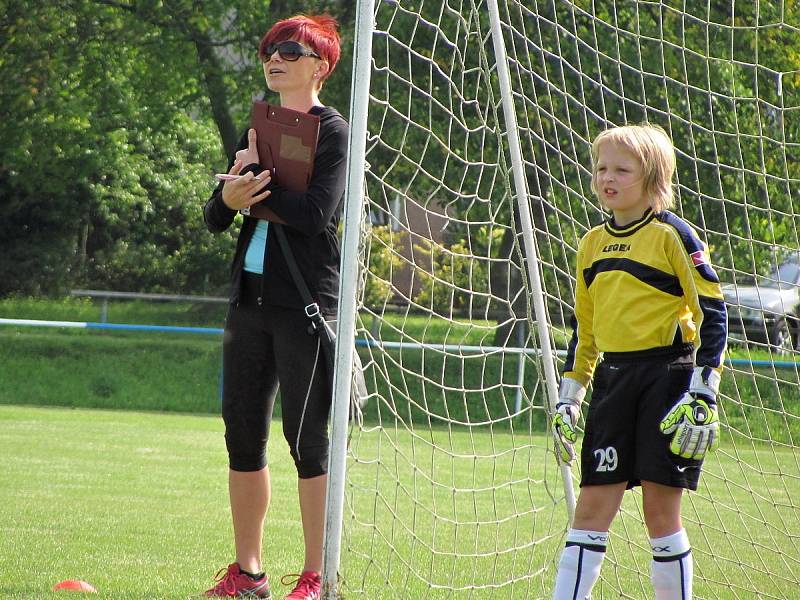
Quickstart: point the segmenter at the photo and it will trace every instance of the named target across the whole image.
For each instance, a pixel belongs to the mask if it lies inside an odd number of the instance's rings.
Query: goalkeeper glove
[[[695,367],[691,381],[689,392],[684,394],[661,421],[660,428],[663,434],[674,433],[670,445],[670,452],[684,458],[699,460],[704,458],[707,451],[716,449],[719,444],[718,432],[719,422],[716,400],[720,381],[720,374],[709,367]]]
[[[552,419],[551,426],[555,441],[556,453],[563,463],[571,463],[575,457],[573,445],[577,440],[576,426],[580,413],[580,406],[586,392],[586,387],[572,378],[564,377],[561,381],[559,389],[559,400],[556,406],[556,411]]]

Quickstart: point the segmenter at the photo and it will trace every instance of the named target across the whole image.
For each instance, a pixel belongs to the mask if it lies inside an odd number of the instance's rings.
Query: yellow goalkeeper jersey
[[[721,370],[727,337],[727,317],[719,280],[709,261],[707,248],[689,224],[668,210],[655,214],[649,209],[641,219],[623,227],[616,226],[611,219],[589,231],[580,242],[577,254],[576,275],[577,282],[572,337],[563,374],[587,385],[591,379],[600,352],[634,353],[663,347],[693,345],[695,349],[695,364]]]

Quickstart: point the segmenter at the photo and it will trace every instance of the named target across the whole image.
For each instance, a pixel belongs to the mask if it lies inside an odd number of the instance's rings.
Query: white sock
[[[560,559],[553,596],[553,600],[583,600],[588,598],[595,583],[599,577],[609,535],[608,532],[598,532],[594,531],[570,529],[568,533],[566,543]]]
[[[685,529],[681,529],[677,532],[668,536],[650,539],[650,543],[653,554],[653,561],[651,565],[651,578],[656,600],[690,600],[692,595],[693,563],[690,544]]]

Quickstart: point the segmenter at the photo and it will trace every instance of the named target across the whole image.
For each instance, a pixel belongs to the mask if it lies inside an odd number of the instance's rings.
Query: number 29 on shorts
[[[601,448],[594,450],[594,455],[597,461],[597,465],[595,469],[596,472],[608,472],[615,471],[618,465],[618,456],[615,447],[610,446],[606,448]]]

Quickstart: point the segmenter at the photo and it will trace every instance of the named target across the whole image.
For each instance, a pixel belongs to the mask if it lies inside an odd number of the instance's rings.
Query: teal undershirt
[[[266,243],[268,232],[268,221],[263,220],[259,220],[247,249],[244,262],[244,270],[252,273],[263,274],[264,260]]]

